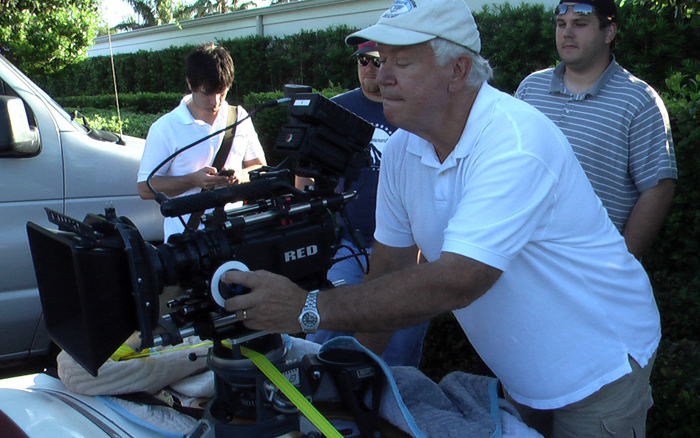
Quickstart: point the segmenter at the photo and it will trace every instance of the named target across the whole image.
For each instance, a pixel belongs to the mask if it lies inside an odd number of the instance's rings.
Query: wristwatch
[[[320,316],[317,310],[317,295],[320,290],[315,290],[308,293],[304,306],[301,311],[298,321],[301,327],[301,330],[305,333],[315,333],[319,327],[320,321]]]

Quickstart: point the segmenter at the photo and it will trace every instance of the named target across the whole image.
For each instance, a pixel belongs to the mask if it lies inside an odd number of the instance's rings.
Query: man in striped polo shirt
[[[516,93],[517,97],[533,105],[555,122],[568,138],[577,157],[614,224],[622,234],[631,253],[639,259],[648,250],[661,227],[672,200],[677,173],[669,118],[664,104],[654,89],[622,68],[615,60],[612,51],[617,30],[617,8],[613,0],[562,0],[556,10],[556,46],[562,61],[557,67],[535,72],[523,80]]]

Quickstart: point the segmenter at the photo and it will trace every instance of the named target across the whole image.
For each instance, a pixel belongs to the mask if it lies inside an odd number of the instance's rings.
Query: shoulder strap
[[[217,168],[218,171],[221,171],[225,163],[231,148],[234,137],[235,138],[236,126],[231,129],[226,131],[219,149],[213,163],[213,167]],[[237,122],[238,106],[231,106],[229,109],[228,121],[226,126],[232,125]]]
[[[235,135],[236,127],[233,128],[226,131],[221,144],[214,159],[213,166],[219,171],[221,171],[229,154]],[[191,214],[187,223],[187,229],[196,230],[199,226],[200,219],[204,211],[196,211]],[[238,106],[230,106],[229,111],[226,127],[232,125],[237,122]]]

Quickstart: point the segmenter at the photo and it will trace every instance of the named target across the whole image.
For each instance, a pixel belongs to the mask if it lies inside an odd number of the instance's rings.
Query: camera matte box
[[[48,332],[55,343],[69,354],[92,375],[96,376],[99,368],[138,327],[127,257],[124,249],[110,248],[93,249],[81,246],[79,240],[68,238],[69,233],[47,230],[29,221],[27,229],[43,311]]]

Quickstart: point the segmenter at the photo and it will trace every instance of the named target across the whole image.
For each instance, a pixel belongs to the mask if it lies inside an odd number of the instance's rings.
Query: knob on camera
[[[231,297],[251,292],[250,288],[245,287],[241,285],[232,283],[228,284],[221,281],[220,278],[226,271],[234,270],[247,272],[249,269],[244,263],[237,261],[228,261],[219,266],[213,275],[210,283],[211,291],[211,295],[213,299],[219,306],[223,308],[227,299]]]

